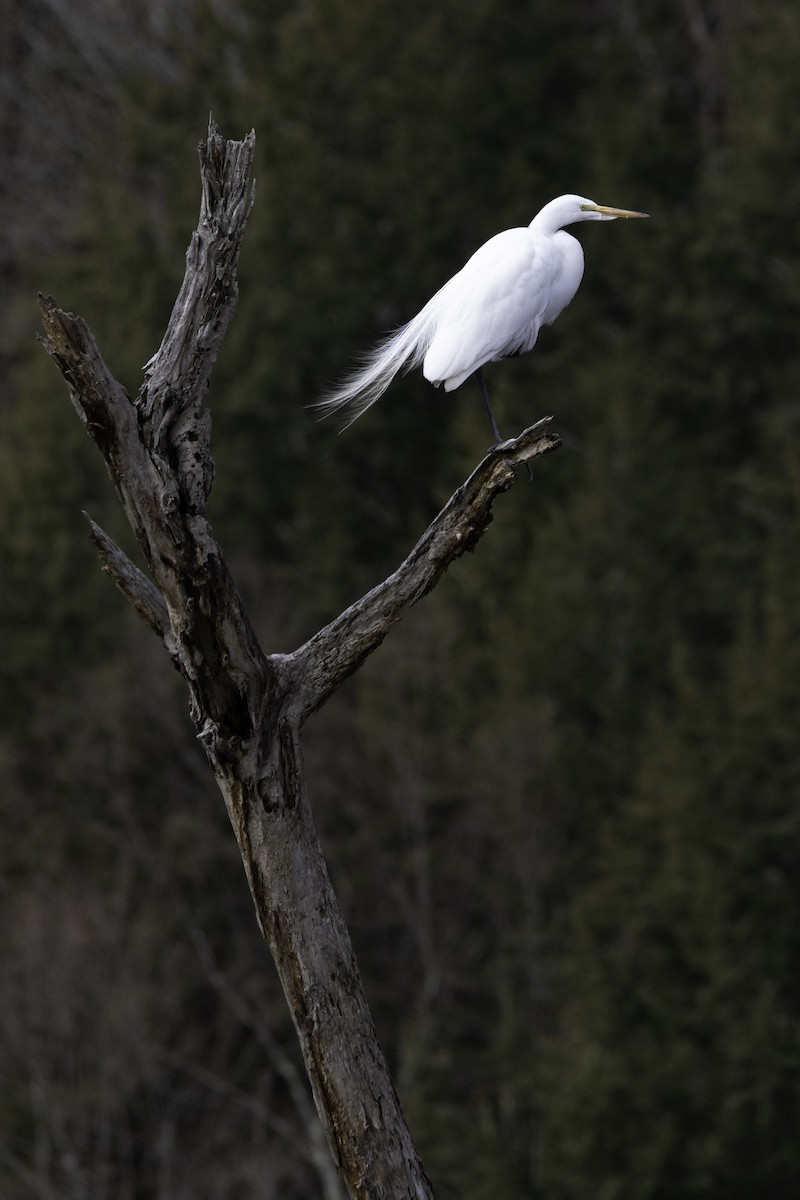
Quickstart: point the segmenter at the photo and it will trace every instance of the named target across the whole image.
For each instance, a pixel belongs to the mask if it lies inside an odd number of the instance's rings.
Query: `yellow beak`
[[[608,217],[621,218],[648,218],[649,214],[642,212],[628,210],[624,210],[612,207],[592,204],[593,205],[582,205],[581,208],[585,211],[596,211]]]

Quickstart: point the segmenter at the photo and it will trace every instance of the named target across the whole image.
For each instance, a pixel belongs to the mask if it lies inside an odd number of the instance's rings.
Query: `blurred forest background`
[[[486,449],[489,431],[474,387],[444,396],[410,375],[342,437],[306,409],[383,331],[409,318],[482,241],[566,190],[653,214],[649,223],[579,227],[588,266],[577,300],[531,355],[487,372],[500,427],[511,434],[550,412],[566,446],[498,501],[493,528],[306,730],[307,768],[321,835],[353,936],[374,1016],[420,1152],[441,1200],[668,1200],[800,1196],[800,7],[795,0],[273,0],[2,0],[0,428],[0,1192],[4,1197],[103,1200],[337,1200],[281,993],[257,929],[234,839],[167,658],[99,570],[81,508],[132,549],[107,476],[36,337],[38,289],[87,318],[113,371],[134,392],[165,328],[200,202],[196,152],[211,109],[229,138],[257,129],[257,199],[242,251],[240,304],[210,391],[217,477],[210,515],[267,652],[289,650],[390,571]]]

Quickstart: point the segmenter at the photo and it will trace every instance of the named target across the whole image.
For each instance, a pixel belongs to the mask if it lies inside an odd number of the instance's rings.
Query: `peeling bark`
[[[372,1023],[347,930],[320,849],[305,784],[300,736],[302,725],[380,643],[405,610],[432,589],[450,563],[475,545],[490,523],[493,499],[514,484],[517,467],[559,445],[546,419],[490,453],[446,505],[398,569],[293,653],[268,655],[260,648],[204,511],[213,482],[209,418],[203,404],[210,373],[236,305],[238,253],[255,194],[250,180],[255,138],[226,142],[212,119],[207,140],[200,148],[202,191],[200,218],[187,253],[186,273],[160,348],[146,368],[144,381],[135,401],[110,373],[85,322],[61,309],[51,297],[41,297],[43,343],[67,382],[74,407],[104,458],[151,575],[141,572],[97,525],[90,522],[103,567],[142,618],[159,636],[188,686],[191,717],[222,793],[240,849],[259,925],[274,957],[297,1032],[317,1109],[333,1156],[353,1200],[427,1200],[433,1192],[414,1147]]]

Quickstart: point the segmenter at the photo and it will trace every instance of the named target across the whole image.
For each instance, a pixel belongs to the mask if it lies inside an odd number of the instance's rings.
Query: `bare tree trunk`
[[[208,412],[201,407],[212,366],[236,306],[238,250],[254,197],[250,179],[255,138],[225,142],[212,119],[207,142],[200,146],[202,190],[201,217],[188,249],[185,277],[160,349],[148,365],[135,402],[110,374],[85,323],[41,296],[45,346],[67,381],[73,404],[103,456],[150,569],[148,579],[94,522],[91,529],[106,571],[163,642],[189,687],[191,716],[221,791],[237,838],[261,930],[275,959],[298,1035],[317,1108],[332,1152],[353,1198],[376,1200],[431,1197],[433,1192],[414,1147],[372,1023],[347,930],[320,849],[305,784],[300,740],[301,726],[380,643],[403,610],[431,589],[452,560],[474,545],[489,524],[494,497],[514,484],[517,466],[557,446],[545,419],[486,457],[432,523],[410,555],[393,574],[290,655],[263,654],[204,514],[213,479]]]

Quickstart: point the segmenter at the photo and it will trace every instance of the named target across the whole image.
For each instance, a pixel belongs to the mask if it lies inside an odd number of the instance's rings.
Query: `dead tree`
[[[260,928],[275,960],[300,1043],[316,1106],[332,1153],[352,1197],[373,1200],[432,1197],[431,1187],[414,1147],[373,1026],[347,930],[320,849],[304,778],[300,734],[304,723],[380,643],[405,610],[432,589],[451,562],[475,546],[490,522],[493,499],[514,483],[519,466],[559,445],[545,419],[490,453],[451,498],[398,569],[291,654],[264,654],[256,639],[227,566],[205,516],[213,479],[209,412],[202,406],[213,364],[236,306],[238,253],[255,192],[250,181],[255,138],[226,142],[212,120],[207,141],[200,146],[202,193],[199,223],[188,248],[186,271],[162,344],[148,366],[135,400],[110,373],[84,320],[60,309],[52,297],[40,297],[44,345],[67,382],[74,407],[103,457],[151,573],[144,574],[94,522],[90,526],[106,572],[161,640],[189,688],[191,717],[223,796],[240,849]]]

